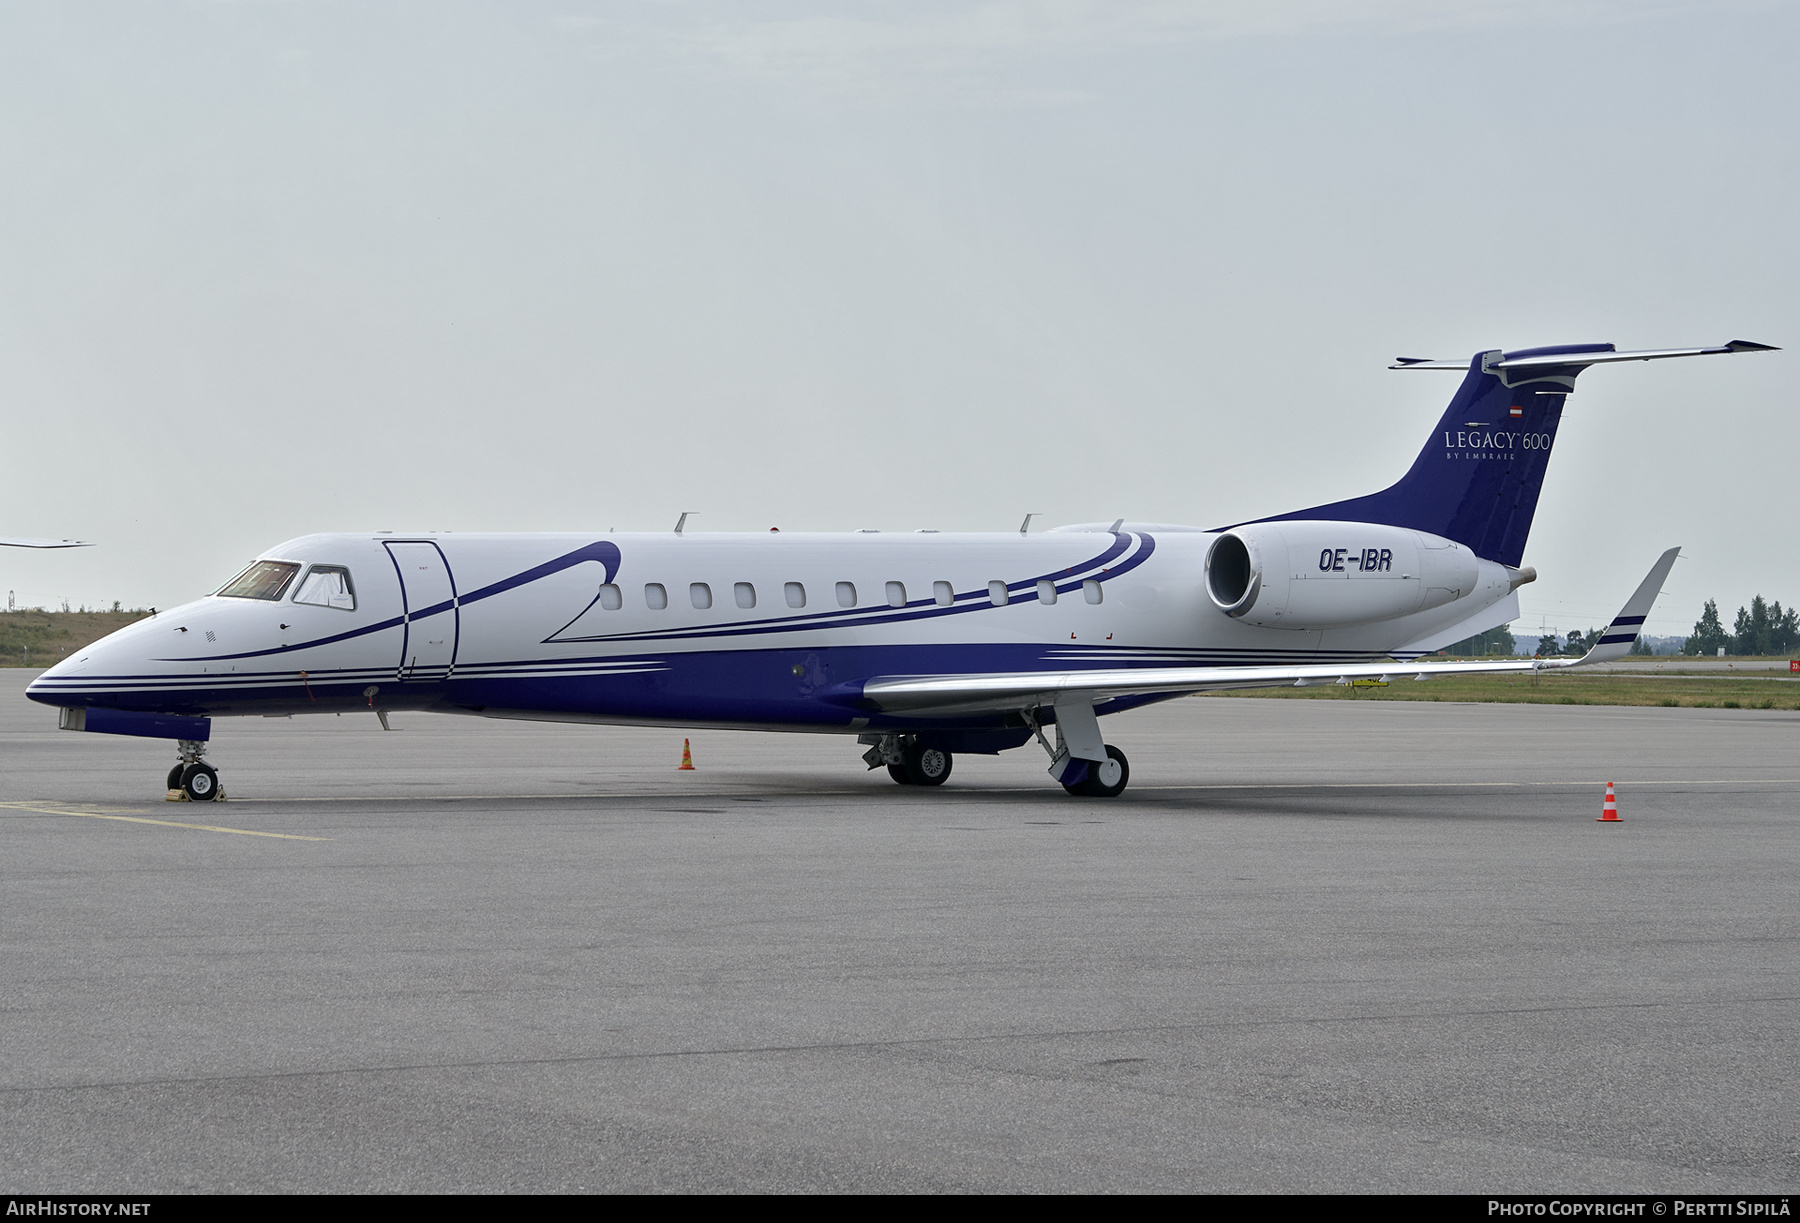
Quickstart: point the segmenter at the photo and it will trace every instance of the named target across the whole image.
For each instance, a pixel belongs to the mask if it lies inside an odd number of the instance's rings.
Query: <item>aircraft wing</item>
[[[89,542],[22,537],[0,537],[0,546],[35,548],[66,548],[92,546]]]
[[[1679,547],[1666,551],[1591,649],[1579,659],[1536,659],[1499,662],[1389,662],[1232,667],[1145,668],[979,675],[915,676],[882,676],[864,682],[861,697],[884,712],[960,714],[999,709],[1030,709],[1078,700],[1096,705],[1122,696],[1175,695],[1230,689],[1347,683],[1355,679],[1422,680],[1441,675],[1496,674],[1562,669],[1615,660],[1628,654],[1679,552]]]

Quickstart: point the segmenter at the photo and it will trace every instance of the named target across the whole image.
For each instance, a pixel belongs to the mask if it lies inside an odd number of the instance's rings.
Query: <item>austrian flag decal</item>
[[[1509,413],[1511,417],[1516,418],[1522,417],[1523,412],[1522,407],[1514,406],[1509,409]]]

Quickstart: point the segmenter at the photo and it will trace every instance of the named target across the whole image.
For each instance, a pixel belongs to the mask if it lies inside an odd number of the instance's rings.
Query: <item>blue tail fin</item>
[[[1259,520],[1334,520],[1378,523],[1420,530],[1465,544],[1479,556],[1512,566],[1520,565],[1564,404],[1575,378],[1588,363],[1575,355],[1613,352],[1612,344],[1566,346],[1477,354],[1469,363],[1467,375],[1413,466],[1397,483],[1377,493]],[[1499,362],[1564,354],[1577,358],[1568,365],[1533,364],[1516,370],[1494,368]]]

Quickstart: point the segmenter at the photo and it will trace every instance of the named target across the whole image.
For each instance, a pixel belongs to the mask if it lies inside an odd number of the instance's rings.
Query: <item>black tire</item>
[[[892,779],[900,785],[910,785],[915,784],[911,776],[904,765],[898,764],[891,764],[886,767]]]
[[[951,753],[936,748],[922,747],[915,744],[904,751],[904,766],[911,784],[923,786],[937,786],[943,784],[952,773],[953,761]]]
[[[173,790],[181,788],[183,776],[187,766],[183,763],[178,763],[169,771],[166,789]]]
[[[219,787],[216,771],[202,761],[185,767],[182,775],[181,786],[192,802],[211,802],[217,797]]]
[[[1129,781],[1129,764],[1123,752],[1111,745],[1106,745],[1106,751],[1110,761],[1104,764],[1089,764],[1088,777],[1076,785],[1064,787],[1070,794],[1086,797],[1109,798],[1116,797],[1124,791]],[[1112,772],[1116,763],[1118,775],[1109,782],[1102,779],[1105,775]]]

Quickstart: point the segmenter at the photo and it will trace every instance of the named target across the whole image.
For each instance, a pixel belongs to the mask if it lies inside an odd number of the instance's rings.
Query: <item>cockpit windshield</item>
[[[353,611],[355,607],[354,590],[348,570],[342,566],[328,565],[313,565],[293,597],[293,603],[315,605]]]
[[[217,592],[218,596],[275,601],[281,598],[300,568],[297,563],[264,560],[256,562]]]

